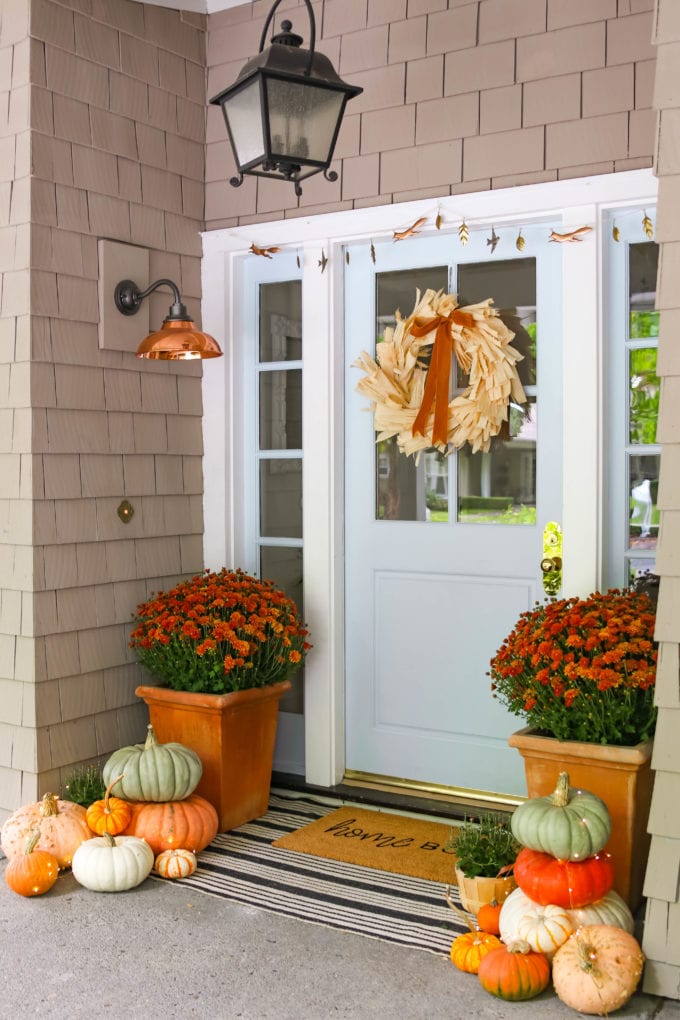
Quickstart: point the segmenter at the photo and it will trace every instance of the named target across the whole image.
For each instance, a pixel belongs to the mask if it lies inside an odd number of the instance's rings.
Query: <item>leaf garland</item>
[[[474,452],[487,452],[493,439],[500,431],[508,416],[508,405],[511,398],[519,404],[525,404],[526,398],[515,364],[524,357],[510,344],[514,335],[502,321],[491,299],[459,309],[455,295],[428,289],[423,296],[417,290],[414,310],[407,319],[402,319],[399,311],[395,312],[396,328],[386,327],[383,341],[378,343],[375,361],[365,350],[353,364],[365,373],[355,388],[372,401],[377,442],[396,436],[399,450],[406,455],[419,455],[420,451],[435,446],[443,452],[459,449],[467,442]],[[436,332],[435,324],[443,317],[449,318],[448,330],[455,359],[469,379],[463,393],[448,402],[447,443],[434,442],[435,408],[431,408],[422,434],[414,434],[414,425],[421,409]],[[433,321],[431,332],[422,333],[428,319]],[[422,334],[414,337],[413,328]]]

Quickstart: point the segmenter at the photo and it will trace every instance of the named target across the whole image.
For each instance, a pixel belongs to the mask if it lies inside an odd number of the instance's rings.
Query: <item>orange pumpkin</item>
[[[477,923],[482,931],[498,936],[500,933],[500,916],[502,905],[496,899],[492,899],[490,903],[483,905],[477,913]]]
[[[216,810],[208,801],[195,793],[180,801],[131,803],[132,815],[130,822],[124,831],[124,835],[134,835],[146,840],[157,857],[164,850],[180,848],[188,849],[195,853],[207,846],[217,833],[219,824]]]
[[[156,857],[154,868],[159,875],[167,879],[181,879],[189,876],[197,870],[197,860],[195,854],[185,849],[171,849],[164,851]]]
[[[73,855],[78,846],[84,841],[94,836],[87,824],[85,808],[73,802],[60,800],[53,793],[46,793],[40,801],[23,806],[13,813],[3,825],[0,845],[7,856],[11,857],[23,853],[27,839],[37,827],[40,831],[40,838],[36,845],[36,849],[47,851],[55,856],[60,868],[70,868]]]
[[[483,958],[491,951],[499,948],[503,945],[496,936],[485,932],[471,931],[460,935],[453,941],[450,953],[451,959],[455,966],[464,972],[476,974]]]
[[[130,823],[132,812],[130,802],[111,796],[111,791],[114,785],[122,779],[124,774],[121,774],[112,781],[106,789],[104,799],[96,801],[88,807],[86,814],[87,824],[92,831],[101,836],[107,833],[114,836],[123,832]]]
[[[524,847],[520,852],[515,862],[514,873],[518,886],[533,901],[542,905],[555,905],[571,909],[576,909],[599,900],[610,891],[614,883],[614,868],[610,854],[604,851],[581,861],[557,860],[549,854]]]
[[[21,895],[29,897],[40,895],[48,891],[58,879],[59,867],[55,856],[47,851],[36,849],[36,845],[40,837],[40,830],[36,829],[28,838],[23,853],[15,855],[9,859],[5,870],[5,882],[11,890]]]
[[[526,942],[516,941],[508,945],[492,951],[481,961],[478,973],[479,982],[487,992],[507,1001],[524,1001],[539,995],[547,986],[550,980],[550,964],[545,954],[532,951]]]

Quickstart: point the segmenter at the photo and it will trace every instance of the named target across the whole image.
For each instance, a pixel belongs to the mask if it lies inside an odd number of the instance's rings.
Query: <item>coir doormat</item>
[[[455,853],[445,847],[451,836],[451,826],[437,822],[349,806],[344,806],[274,841],[273,846],[343,862],[448,884],[455,882]]]

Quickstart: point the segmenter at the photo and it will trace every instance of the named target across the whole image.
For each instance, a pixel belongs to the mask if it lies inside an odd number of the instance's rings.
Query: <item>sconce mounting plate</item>
[[[121,313],[128,316],[136,314],[141,306],[142,300],[140,291],[136,284],[130,280],[126,279],[120,281],[115,288],[114,299],[116,306]]]

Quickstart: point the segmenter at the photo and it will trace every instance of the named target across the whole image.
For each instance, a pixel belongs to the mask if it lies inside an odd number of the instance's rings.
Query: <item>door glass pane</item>
[[[536,384],[537,337],[536,332],[536,260],[531,258],[461,264],[458,268],[458,301],[461,306],[472,304],[491,298],[505,325],[515,334],[512,344],[524,357],[517,365],[520,380],[525,387]]]
[[[518,373],[530,399],[525,407],[510,403],[508,423],[494,440],[488,453],[473,453],[467,444],[458,454],[457,520],[465,523],[514,524],[536,524],[536,462],[537,422],[535,396],[530,393],[536,382],[537,335],[536,312],[536,261],[532,258],[463,264],[458,266],[458,292],[460,305],[472,304],[491,298],[505,325],[515,334],[512,344],[524,357],[518,364]],[[464,386],[467,380],[459,372],[459,385]]]
[[[293,600],[304,619],[303,592],[303,552],[301,548],[288,548],[260,546],[260,575],[263,579],[271,580]],[[304,666],[291,677],[292,689],[280,700],[280,710],[299,714],[303,712]]]
[[[291,280],[279,283],[265,284],[260,285],[260,329],[259,358],[260,362],[301,360],[302,354],[301,340],[302,298],[301,280]]]
[[[634,444],[654,444],[656,440],[656,431],[659,405],[660,381],[656,373],[657,347],[632,348],[629,353],[629,443]]]
[[[260,449],[302,449],[302,371],[298,369],[290,369],[286,371],[269,371],[260,373]]]
[[[458,453],[458,520],[465,523],[512,524],[536,524],[536,441],[537,435],[536,402],[531,399],[526,413],[512,404],[509,411],[509,440],[498,437],[494,440],[488,453],[472,453],[468,445]]]
[[[302,538],[302,462],[300,458],[280,460],[263,459],[260,463],[260,535],[268,537],[293,538]]]
[[[630,507],[629,528],[629,548],[634,549],[656,549],[659,523],[659,513],[657,509],[657,503],[660,455],[631,455],[629,459],[629,503]]]
[[[377,443],[377,497],[376,520],[422,521],[446,521],[448,517],[448,458],[433,448],[423,451],[417,465],[413,457],[407,457],[398,451],[396,437]]]
[[[408,457],[398,451],[396,437],[376,443],[376,520],[440,521],[448,519],[448,459],[433,449],[422,452],[417,466],[413,457]],[[376,347],[381,342],[386,326],[394,327],[396,323],[395,311],[399,310],[404,318],[410,314],[416,302],[417,290],[423,293],[428,289],[446,290],[448,286],[448,266],[376,273]]]
[[[629,334],[631,339],[653,337],[658,337],[659,325],[659,312],[654,309],[655,302],[659,247],[654,241],[629,244]]]

